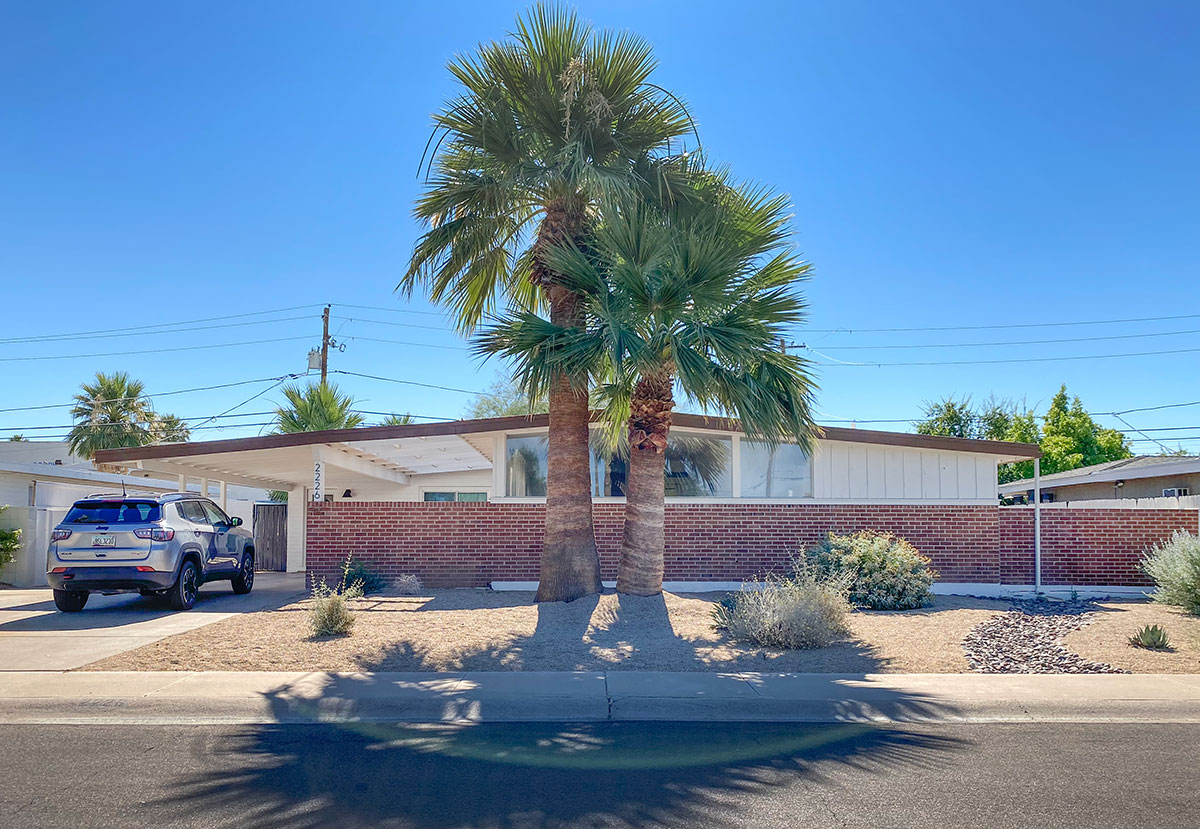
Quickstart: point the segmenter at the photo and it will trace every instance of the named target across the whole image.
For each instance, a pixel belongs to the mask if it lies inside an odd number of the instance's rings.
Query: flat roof
[[[270,435],[209,441],[162,444],[97,451],[94,461],[99,465],[121,466],[133,461],[177,458],[341,443],[358,444],[370,442],[463,435],[549,426],[548,414],[531,415],[390,426],[379,426]],[[822,427],[820,437],[825,440],[995,455],[1005,461],[1032,459],[1042,456],[1037,444],[971,439],[837,427]],[[704,429],[727,432],[742,432],[740,422],[734,419],[679,413],[672,417],[672,425],[687,429]]]

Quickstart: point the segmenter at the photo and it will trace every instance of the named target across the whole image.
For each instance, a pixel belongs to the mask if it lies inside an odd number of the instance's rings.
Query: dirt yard
[[[1067,635],[1064,640],[1066,647],[1086,658],[1104,662],[1135,673],[1200,673],[1200,617],[1185,614],[1178,609],[1144,600],[1138,601],[1100,602],[1092,623]],[[1129,645],[1127,639],[1138,629],[1147,624],[1157,624],[1166,629],[1172,646],[1170,651],[1153,651]]]
[[[971,627],[1008,608],[1007,602],[938,596],[928,608],[902,612],[854,612],[851,617],[852,636],[847,642],[817,651],[778,651],[733,642],[712,628],[711,613],[716,594],[635,598],[608,593],[568,604],[536,605],[532,593],[460,589],[431,591],[422,597],[372,597],[352,602],[357,621],[351,635],[318,640],[310,636],[306,601],[236,617],[90,664],[83,670],[298,670],[367,671],[544,670],[548,671],[613,670],[836,672],[964,672],[968,670],[960,643]]]

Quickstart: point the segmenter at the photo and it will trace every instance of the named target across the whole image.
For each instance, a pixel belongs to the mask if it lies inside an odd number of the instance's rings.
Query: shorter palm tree
[[[70,412],[74,425],[68,435],[67,442],[73,454],[91,459],[98,450],[141,446],[155,441],[150,426],[155,417],[143,382],[131,379],[126,372],[117,372],[110,375],[98,372],[93,382],[81,384],[81,392],[74,396],[74,404]]]
[[[354,401],[351,396],[341,394],[336,384],[328,383],[310,383],[306,386],[291,384],[281,389],[289,405],[276,407],[276,433],[290,433],[355,428],[364,422],[363,416],[353,411]]]
[[[390,426],[409,425],[414,422],[412,416],[406,413],[402,415],[398,414],[391,414],[381,421],[380,425],[385,426]]]
[[[186,442],[190,440],[190,430],[186,422],[177,416],[170,414],[154,415],[149,430],[155,443],[173,443]]]
[[[583,246],[563,245],[550,252],[546,261],[581,295],[584,325],[559,327],[528,311],[511,315],[485,330],[475,343],[478,353],[510,356],[522,386],[534,393],[547,387],[555,371],[594,379],[611,441],[625,431],[629,448],[626,509],[617,591],[647,596],[661,592],[664,542],[664,469],[676,386],[702,407],[738,416],[746,433],[772,444],[788,439],[809,446],[817,430],[811,416],[812,381],[806,361],[779,348],[789,326],[803,321],[805,304],[797,289],[809,270],[786,246],[789,235],[785,199],[767,192],[732,186],[722,175],[700,171],[693,177],[694,198],[677,200],[672,208],[658,209],[633,195],[605,204],[599,224]]]

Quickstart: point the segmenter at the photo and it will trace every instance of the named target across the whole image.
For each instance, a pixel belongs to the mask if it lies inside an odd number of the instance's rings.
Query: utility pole
[[[321,382],[322,386],[326,385],[327,380],[328,362],[328,353],[330,341],[329,328],[330,306],[326,305],[322,313],[323,331],[321,350],[321,358],[320,362]]]

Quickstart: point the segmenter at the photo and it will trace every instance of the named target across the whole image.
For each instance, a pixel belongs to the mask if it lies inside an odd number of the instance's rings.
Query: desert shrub
[[[1164,628],[1158,625],[1146,625],[1137,630],[1129,639],[1129,643],[1134,646],[1152,650],[1167,650],[1171,647],[1169,638]]]
[[[861,531],[847,535],[829,534],[805,552],[804,565],[823,577],[845,579],[849,587],[848,598],[853,604],[877,610],[897,610],[921,607],[928,601],[932,584],[939,574],[930,567],[931,560],[920,554],[912,544],[894,534],[871,531]]]
[[[354,559],[352,554],[348,554],[343,562],[341,587],[339,591],[344,595],[349,591],[354,592],[354,588],[357,584],[357,595],[346,597],[351,598],[357,598],[367,593],[375,593],[387,588],[388,582],[384,577],[371,570],[360,560]]]
[[[812,649],[825,647],[842,638],[848,633],[847,615],[852,609],[847,600],[845,583],[837,579],[825,579],[799,565],[790,576],[770,576],[757,585],[747,585],[739,592],[730,594],[720,601],[713,611],[715,627],[727,631],[732,638],[767,647],[790,649]]]
[[[1157,587],[1151,598],[1160,603],[1177,606],[1192,614],[1200,614],[1200,537],[1183,530],[1176,530],[1166,542],[1155,545],[1142,561],[1141,567],[1154,581]]]
[[[348,634],[353,626],[354,615],[346,604],[346,595],[328,587],[323,578],[313,584],[310,611],[310,623],[314,636],[327,636]]]
[[[22,546],[20,529],[0,529],[0,569],[15,560],[15,554]],[[3,513],[7,510],[8,506],[0,506],[0,520],[2,520]]]
[[[416,574],[405,574],[400,576],[395,580],[394,585],[398,592],[404,595],[414,595],[420,593],[423,587],[421,579]]]

